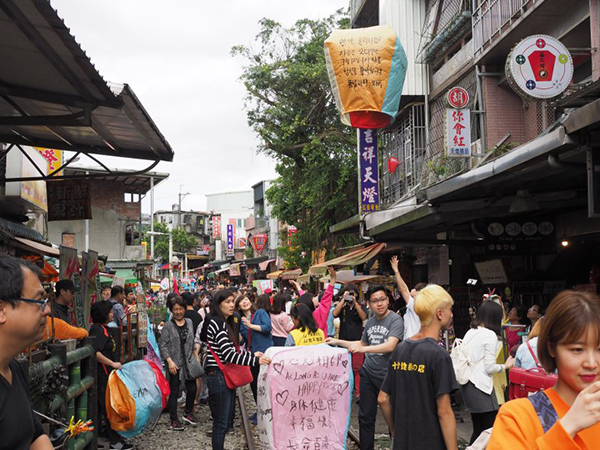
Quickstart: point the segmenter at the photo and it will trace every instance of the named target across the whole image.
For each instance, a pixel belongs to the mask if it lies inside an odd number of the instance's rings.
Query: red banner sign
[[[268,235],[266,234],[254,234],[250,239],[252,246],[253,247],[255,251],[259,253],[263,251],[266,245],[268,239]]]

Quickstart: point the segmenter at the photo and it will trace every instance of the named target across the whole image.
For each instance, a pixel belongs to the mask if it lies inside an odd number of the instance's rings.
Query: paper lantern
[[[390,157],[387,161],[388,172],[392,174],[395,173],[396,170],[399,164],[399,162],[397,158],[395,157]]]
[[[392,123],[397,115],[407,68],[407,56],[397,36],[391,26],[383,25],[374,27],[340,30],[335,30],[325,42],[325,53],[330,81],[341,119],[344,124],[359,128],[383,128]]]

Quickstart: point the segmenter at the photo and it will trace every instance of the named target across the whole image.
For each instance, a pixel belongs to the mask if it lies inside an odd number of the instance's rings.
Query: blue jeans
[[[209,394],[208,400],[213,418],[212,439],[212,450],[224,450],[225,435],[228,430],[235,403],[235,390],[228,388],[223,375],[218,369],[216,372],[210,372],[206,377]]]

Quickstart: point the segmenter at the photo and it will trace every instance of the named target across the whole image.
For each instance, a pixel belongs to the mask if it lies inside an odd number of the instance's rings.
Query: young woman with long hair
[[[323,330],[319,328],[310,309],[304,304],[298,303],[291,308],[291,318],[295,327],[288,336],[286,341],[285,346],[300,346],[315,345],[324,343],[325,337]]]
[[[248,349],[255,354],[257,352],[264,353],[268,348],[273,346],[272,331],[272,326],[269,313],[271,306],[270,297],[267,295],[262,295],[257,298],[256,305],[256,311],[252,314],[250,318],[243,316],[241,317],[242,325],[246,327],[246,336],[242,328],[241,332],[245,339]],[[255,401],[257,400],[257,387],[259,368],[257,363],[251,367],[253,378],[251,387]]]
[[[476,328],[469,330],[463,338],[463,345],[467,346],[472,361],[474,365],[468,383],[460,387],[467,411],[471,413],[473,424],[473,431],[470,442],[471,445],[482,432],[493,425],[499,406],[498,400],[494,392],[493,374],[507,370],[513,366],[513,358],[509,357],[504,364],[497,364],[497,356],[501,348],[501,340],[503,312],[502,307],[492,301],[484,301],[476,313],[474,324]]]
[[[239,350],[239,334],[234,331],[237,327],[234,320],[239,320],[234,316],[235,304],[234,296],[231,291],[223,289],[216,292],[212,300],[211,312],[204,322],[201,334],[201,340],[207,343],[210,349],[207,355],[205,366],[209,397],[209,403],[213,419],[212,438],[212,450],[220,450],[224,448],[225,435],[232,424],[235,396],[235,390],[228,388],[224,376],[215,359],[213,352],[223,365],[227,363],[250,366],[258,364],[269,364],[271,360],[259,352],[253,354],[247,351]]]
[[[240,316],[240,318],[245,318],[250,321],[252,317],[256,311],[256,307],[246,294],[242,294],[236,297],[235,304],[235,310]],[[242,321],[240,324],[240,333],[242,338],[242,342],[244,345],[248,345],[248,328]]]
[[[526,398],[511,401],[502,406],[496,420],[487,450],[510,449],[550,449],[573,450],[598,448],[600,440],[600,298],[593,293],[574,291],[562,291],[551,303],[543,320],[538,341],[538,353],[540,362],[547,372],[558,372],[558,381],[554,387]]]
[[[285,310],[286,303],[291,300],[290,294],[278,294],[273,297],[273,303],[271,308],[270,315],[272,326],[272,335],[274,346],[284,346],[288,335],[294,328],[294,324],[292,320]]]

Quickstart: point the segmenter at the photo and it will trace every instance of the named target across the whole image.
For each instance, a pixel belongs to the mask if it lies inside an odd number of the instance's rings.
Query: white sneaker
[[[186,401],[186,394],[187,393],[183,392],[181,397],[178,398],[177,403],[180,405],[184,405]]]

